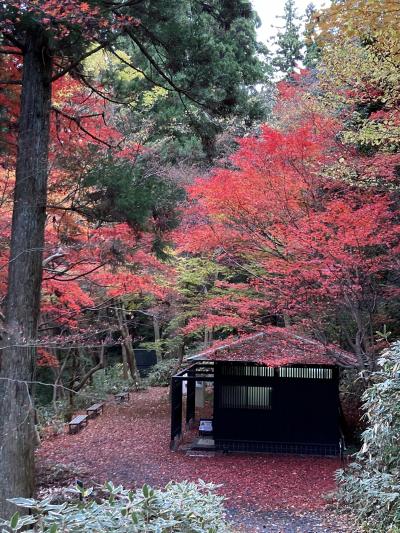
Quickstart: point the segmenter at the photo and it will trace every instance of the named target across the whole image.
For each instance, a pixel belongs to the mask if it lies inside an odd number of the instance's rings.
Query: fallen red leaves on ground
[[[339,459],[302,456],[276,455],[242,455],[236,454],[208,456],[188,456],[181,452],[174,452],[169,450],[169,401],[168,388],[152,388],[132,394],[129,403],[116,405],[112,401],[106,405],[104,414],[89,422],[89,426],[76,435],[63,435],[45,440],[38,452],[38,461],[41,466],[57,463],[82,471],[88,481],[102,483],[108,479],[128,487],[141,486],[144,482],[154,486],[162,486],[171,480],[195,480],[199,478],[222,485],[220,492],[228,498],[227,506],[233,508],[250,508],[255,511],[264,511],[279,509],[302,511],[319,509],[326,504],[323,495],[335,489],[334,471],[341,466]]]

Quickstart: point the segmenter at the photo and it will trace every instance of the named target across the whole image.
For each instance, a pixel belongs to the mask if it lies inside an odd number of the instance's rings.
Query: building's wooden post
[[[189,429],[195,418],[195,408],[196,386],[196,381],[193,379],[187,379],[187,395],[186,418],[186,427]],[[189,378],[195,376],[195,370],[191,370],[187,373]]]
[[[171,449],[176,449],[178,445],[182,432],[182,380],[177,378],[173,377],[171,381],[171,441],[170,445]]]

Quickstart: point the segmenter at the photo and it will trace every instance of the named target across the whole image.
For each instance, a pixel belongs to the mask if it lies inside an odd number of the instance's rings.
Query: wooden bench
[[[72,434],[77,433],[77,432],[88,424],[88,415],[78,415],[72,419],[69,423],[69,433]]]
[[[125,401],[129,400],[130,397],[129,392],[121,392],[123,393],[118,393],[114,395],[115,399],[121,403]]]
[[[94,418],[99,415],[103,412],[104,403],[96,403],[89,407],[86,411],[89,418],[90,419]]]

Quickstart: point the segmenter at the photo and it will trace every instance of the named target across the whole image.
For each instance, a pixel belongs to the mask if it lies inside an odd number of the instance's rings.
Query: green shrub
[[[37,428],[40,436],[43,436],[45,428],[51,428],[52,433],[56,435],[58,434],[62,434],[64,430],[65,414],[67,409],[67,405],[65,401],[57,401],[55,404],[51,403],[46,405],[42,405],[36,408],[37,422]]]
[[[108,483],[104,486],[104,496],[100,499],[91,498],[92,489],[82,489],[78,487],[72,490],[82,497],[83,501],[66,501],[60,504],[53,504],[49,498],[40,501],[17,498],[12,500],[17,506],[30,509],[31,515],[21,517],[17,512],[9,522],[0,520],[0,524],[6,532],[18,532],[24,527],[31,527],[30,532],[67,533],[85,532],[90,533],[108,532],[123,533],[142,533],[146,532],[169,533],[177,532],[184,533],[226,533],[230,530],[224,515],[223,498],[215,494],[215,485],[203,483],[200,479],[198,483],[187,482],[177,483],[170,482],[163,490],[155,490],[145,484],[141,490],[129,491]]]
[[[363,393],[363,406],[368,425],[362,436],[363,445],[360,451],[355,455],[355,462],[350,465],[348,469],[338,471],[337,476],[339,483],[339,495],[341,503],[349,506],[363,525],[366,531],[377,533],[400,533],[400,341],[392,345],[390,349],[384,352],[378,363],[380,370],[372,374],[373,385]]]
[[[128,391],[134,387],[134,383],[130,375],[127,381],[123,379],[123,365],[119,363],[110,367],[98,371],[93,375],[91,384],[83,388],[75,397],[75,401],[74,402],[77,408],[83,408],[97,401],[105,400],[109,394]]]
[[[170,359],[165,359],[159,362],[152,367],[147,377],[147,384],[151,386],[167,386],[170,384],[170,380],[173,374],[176,370],[178,366],[178,359],[174,358]]]
[[[123,380],[122,364],[119,363],[107,368],[99,370],[93,375],[91,384],[87,384],[83,389],[74,395],[73,407],[71,408],[67,399],[39,406],[37,409],[38,425],[39,434],[42,434],[45,428],[50,428],[54,434],[62,433],[64,429],[64,423],[71,418],[72,414],[79,410],[85,409],[92,404],[97,402],[106,400],[108,395],[114,393],[127,391],[133,388],[134,383],[130,376],[128,380]]]

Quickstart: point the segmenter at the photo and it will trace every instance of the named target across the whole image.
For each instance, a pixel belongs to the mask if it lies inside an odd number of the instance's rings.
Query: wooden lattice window
[[[315,379],[332,379],[332,369],[326,368],[294,367],[279,367],[279,376],[283,378],[292,378]]]
[[[274,377],[274,368],[261,365],[224,365],[221,370],[222,376],[226,376],[233,377],[231,376],[250,377]]]
[[[251,409],[259,409],[268,410],[272,408],[272,387],[240,385],[222,385],[220,389],[220,399],[219,404],[220,408]]]

